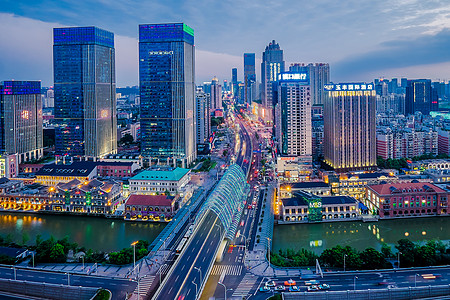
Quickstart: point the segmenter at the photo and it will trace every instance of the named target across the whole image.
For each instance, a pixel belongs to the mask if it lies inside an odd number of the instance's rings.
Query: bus
[[[187,239],[188,238],[184,237],[183,238],[178,245],[176,249],[176,253],[177,255],[180,254],[184,247],[187,241]]]

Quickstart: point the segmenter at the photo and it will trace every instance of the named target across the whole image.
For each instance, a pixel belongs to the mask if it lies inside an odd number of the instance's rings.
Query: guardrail
[[[417,299],[437,297],[450,295],[450,284],[448,285],[428,286],[385,289],[352,290],[342,291],[311,292],[302,292],[282,293],[283,300],[363,300],[377,300],[394,299],[398,300],[409,299]]]

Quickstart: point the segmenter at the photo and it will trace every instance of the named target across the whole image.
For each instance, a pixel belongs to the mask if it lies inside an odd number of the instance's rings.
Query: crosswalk
[[[212,271],[211,270],[211,275],[221,275],[221,274],[238,276],[241,275],[243,266],[241,265],[214,265]]]
[[[257,281],[258,277],[251,274],[246,274],[243,278],[238,286],[235,291],[234,291],[232,296],[235,297],[246,296],[252,289],[253,291],[253,287]]]

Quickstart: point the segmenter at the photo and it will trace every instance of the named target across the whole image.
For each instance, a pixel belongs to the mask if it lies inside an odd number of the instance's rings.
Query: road
[[[112,299],[123,300],[127,293],[131,293],[136,288],[137,284],[136,282],[123,279],[117,279],[93,276],[69,274],[70,285],[77,286],[92,287],[109,289],[113,295]],[[46,271],[16,268],[16,279],[20,280],[36,282],[42,282],[67,285],[68,283],[68,275],[63,273],[51,272]],[[14,270],[9,267],[0,267],[0,277],[7,279],[14,279]]]

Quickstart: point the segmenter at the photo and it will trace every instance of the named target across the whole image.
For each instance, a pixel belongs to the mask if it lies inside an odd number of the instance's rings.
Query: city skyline
[[[199,10],[200,5],[180,5],[145,3],[131,6],[124,2],[109,4],[91,4],[63,5],[56,3],[49,5],[47,0],[35,5],[27,5],[27,1],[18,4],[7,0],[1,11],[0,37],[10,42],[0,50],[3,60],[0,72],[3,78],[42,80],[42,86],[52,85],[51,62],[51,49],[46,41],[51,40],[51,28],[69,26],[98,26],[114,33],[117,38],[117,86],[136,85],[138,81],[137,25],[150,22],[181,21],[191,24],[198,37],[196,75],[197,83],[209,80],[214,74],[221,80],[230,78],[229,70],[237,66],[242,77],[242,52],[257,52],[256,65],[261,63],[260,54],[270,40],[275,39],[285,51],[286,65],[297,62],[330,62],[332,81],[370,81],[378,77],[397,77],[443,79],[450,78],[447,70],[450,65],[450,55],[443,50],[450,41],[450,24],[445,17],[450,14],[450,6],[445,4],[420,4],[418,0],[388,5],[380,3],[348,3],[339,5],[332,3],[310,4],[299,7],[291,3],[289,13],[283,12],[288,4],[284,3],[249,4],[241,3],[238,9],[226,0],[209,13]],[[240,26],[255,20],[245,20],[239,10],[252,10],[254,14],[268,21],[264,24],[253,22],[247,26]],[[110,12],[110,17],[92,16],[98,7]],[[357,39],[358,47],[347,47],[348,42]],[[35,48],[23,47],[24,43],[34,42]],[[302,36],[302,39],[292,39],[292,35]],[[292,15],[299,14],[300,18],[288,18]],[[353,19],[353,24],[347,24],[346,19]],[[211,29],[215,31],[214,35],[207,34]],[[279,15],[289,14],[281,19]],[[34,13],[37,7],[39,14]],[[122,22],[116,22],[119,17]]]

